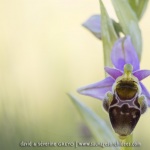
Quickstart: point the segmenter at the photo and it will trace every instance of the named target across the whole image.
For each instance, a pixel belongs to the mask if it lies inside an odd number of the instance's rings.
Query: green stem
[[[130,135],[126,137],[119,137],[119,141],[123,144],[120,148],[120,150],[133,150],[132,145],[131,145],[133,142],[133,134]],[[130,147],[129,145],[130,143]]]

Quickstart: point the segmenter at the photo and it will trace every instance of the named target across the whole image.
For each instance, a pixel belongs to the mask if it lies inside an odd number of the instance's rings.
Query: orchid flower
[[[96,14],[98,15],[93,15],[85,21],[82,25],[87,29],[93,34],[95,35],[95,37],[101,40],[101,33],[102,35],[101,30],[101,15],[100,15]],[[111,19],[115,30],[117,35],[118,35],[118,37],[120,36],[120,32],[124,33],[123,32],[123,31],[119,23],[118,24],[115,20]]]
[[[92,33],[99,39],[101,39],[101,19],[100,15],[94,15],[90,17],[87,21],[82,24],[85,28],[86,28]]]
[[[78,91],[80,94],[86,95],[102,100],[104,99],[105,95],[108,91],[112,91],[112,87],[118,77],[123,75],[124,71],[124,65],[127,64],[131,64],[133,67],[133,75],[138,78],[139,82],[140,85],[142,90],[142,94],[146,96],[148,105],[150,106],[150,94],[146,88],[141,81],[142,80],[148,76],[150,75],[150,70],[140,70],[140,66],[138,57],[133,45],[129,36],[128,36],[124,39],[125,38],[120,38],[120,39],[116,41],[112,50],[111,57],[112,62],[115,68],[105,67],[105,70],[110,76],[107,77],[103,80],[86,86],[79,88]]]
[[[115,68],[105,67],[105,71],[110,75],[103,80],[86,86],[85,86],[78,89],[78,92],[81,94],[90,96],[98,99],[103,100],[103,105],[106,111],[108,111],[110,118],[111,123],[116,133],[117,133],[122,136],[126,136],[130,134],[133,130],[139,119],[141,114],[142,114],[146,111],[147,105],[150,106],[150,94],[144,85],[141,81],[145,78],[150,75],[150,70],[140,70],[140,63],[137,54],[133,45],[132,44],[130,36],[126,36],[125,38],[121,38],[116,41],[112,49],[111,58],[112,63],[114,67]]]

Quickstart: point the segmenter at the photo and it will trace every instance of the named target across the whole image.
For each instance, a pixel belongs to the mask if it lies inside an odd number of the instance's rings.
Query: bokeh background
[[[0,149],[4,150],[27,149],[33,149],[19,147],[20,141],[47,141],[60,142],[87,141],[94,140],[90,132],[66,93],[70,92],[79,97],[85,104],[96,112],[110,126],[108,115],[103,111],[101,102],[95,99],[77,94],[76,89],[81,86],[104,79],[103,60],[103,52],[101,42],[97,39],[85,29],[81,25],[84,21],[88,19],[91,15],[99,13],[99,2],[91,0],[12,0],[0,0]],[[150,69],[150,23],[149,19],[150,13],[149,5],[146,12],[140,23],[143,39],[143,52],[141,64],[141,69]],[[134,131],[134,141],[138,141],[142,143],[142,147],[137,149],[148,149],[150,146],[150,111],[148,110],[146,114],[142,116]],[[111,17],[116,18],[114,11],[109,0],[105,0],[104,3]],[[146,78],[143,82],[150,91],[150,78]],[[49,147],[44,149],[67,149],[62,147],[58,148]],[[84,149],[97,149],[87,147]],[[75,149],[70,147],[69,149]]]

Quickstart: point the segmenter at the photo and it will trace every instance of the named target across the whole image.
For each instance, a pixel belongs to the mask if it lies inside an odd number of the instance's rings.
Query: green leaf
[[[128,0],[129,3],[132,9],[136,12],[137,6],[137,2],[138,4],[139,0]]]
[[[112,66],[112,63],[110,57],[111,51],[114,44],[114,43],[117,39],[118,38],[114,28],[112,20],[110,19],[106,10],[101,0],[100,0],[100,4],[101,16],[101,24],[102,28],[101,31],[102,29],[101,33],[103,45],[104,57],[104,65],[107,66]]]
[[[122,28],[119,23],[118,23],[114,20],[112,18],[113,25],[115,30],[118,37],[120,37],[120,33],[123,33]]]
[[[148,4],[148,0],[140,0],[139,3],[138,7],[136,12],[139,19],[141,19],[146,9]]]
[[[139,0],[128,0],[128,1],[132,9],[136,13],[137,10],[137,6],[139,2]],[[137,14],[136,14],[137,15]],[[138,17],[138,16],[137,16]]]
[[[132,9],[127,0],[112,0],[113,5],[116,12],[116,14],[119,20],[120,25],[122,26],[122,30],[124,31],[125,35],[130,35],[132,40],[132,42],[136,50],[140,60],[141,56],[142,48],[142,42],[141,33],[140,29],[138,25],[138,21],[137,17],[135,13]]]
[[[112,132],[112,128],[111,130],[107,125],[104,120],[103,120],[96,114],[91,110],[84,104],[79,101],[76,97],[70,94],[68,94],[68,95],[76,107],[82,117],[85,121],[87,125],[91,131],[97,142],[116,142],[116,139]],[[116,149],[115,147],[114,149]]]
[[[148,4],[148,0],[128,0],[131,7],[133,9],[137,16],[139,20],[141,19],[146,9]]]

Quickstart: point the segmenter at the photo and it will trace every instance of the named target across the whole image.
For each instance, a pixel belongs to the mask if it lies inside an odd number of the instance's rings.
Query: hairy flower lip
[[[96,98],[102,100],[104,99],[105,95],[108,91],[112,91],[112,87],[115,82],[116,79],[123,74],[123,68],[125,64],[131,64],[133,67],[133,73],[132,73],[139,81],[139,85],[140,85],[142,90],[142,94],[146,96],[148,105],[150,106],[150,94],[146,88],[142,83],[141,80],[142,80],[150,75],[150,70],[140,70],[139,60],[137,54],[133,45],[132,44],[130,36],[126,36],[125,38],[121,38],[116,41],[112,49],[111,58],[113,64],[115,68],[105,67],[105,70],[109,75],[110,76],[101,81],[88,85],[78,89],[78,93]]]

